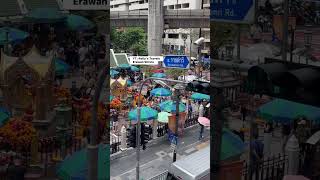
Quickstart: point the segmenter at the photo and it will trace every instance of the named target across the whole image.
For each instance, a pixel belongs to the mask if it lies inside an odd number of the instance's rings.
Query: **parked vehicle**
[[[185,157],[173,163],[172,164],[170,169],[169,172],[175,179],[182,180],[210,180],[210,148],[209,146],[205,148]]]

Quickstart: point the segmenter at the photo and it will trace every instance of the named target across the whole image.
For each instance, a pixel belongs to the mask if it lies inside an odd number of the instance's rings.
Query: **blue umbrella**
[[[131,80],[127,80],[127,86],[129,87],[133,85],[131,84],[133,84]]]
[[[110,74],[113,78],[116,74],[117,75],[120,73],[118,71],[111,69],[110,72]]]
[[[6,108],[0,107],[0,127],[1,127],[6,123],[8,122],[11,116],[11,114]]]
[[[158,114],[158,111],[157,111],[152,108],[144,106],[145,107],[141,107],[140,112],[140,120],[146,122],[144,121],[156,119]],[[129,120],[133,121],[137,121],[138,117],[137,113],[137,108],[135,109],[130,111],[128,115]]]
[[[6,45],[4,44],[9,43],[23,40],[29,36],[29,33],[22,31],[18,29],[7,27],[4,27],[0,28],[0,45]]]
[[[3,112],[9,115],[10,116],[11,116],[11,112],[7,109],[3,107],[0,107],[0,112]]]
[[[128,64],[121,64],[117,66],[119,67],[117,68],[122,69],[130,69],[132,67]]]
[[[172,112],[176,112],[176,102],[174,102],[171,100],[167,101],[165,101],[159,104],[159,106],[161,110],[161,111]],[[184,112],[186,110],[186,106],[182,103],[180,101],[179,106],[179,112]]]
[[[169,89],[163,88],[156,88],[152,90],[151,93],[152,96],[159,96],[157,97],[162,96],[171,96],[172,94],[172,93]]]
[[[55,71],[56,75],[63,75],[69,71],[70,67],[67,63],[60,59],[55,59]]]
[[[210,96],[205,94],[199,93],[193,93],[191,97],[191,99],[196,100],[210,100]]]
[[[111,102],[114,98],[114,96],[110,95],[110,100]]]
[[[130,69],[131,67],[131,71],[139,71],[140,69],[139,68],[135,66],[131,66]]]
[[[152,75],[152,77],[161,78],[165,78],[166,76],[166,74],[162,73],[156,73]]]

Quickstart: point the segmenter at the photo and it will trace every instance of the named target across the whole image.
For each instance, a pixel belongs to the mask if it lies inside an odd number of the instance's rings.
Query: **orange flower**
[[[15,118],[12,118],[6,125],[0,128],[0,136],[7,140],[13,147],[25,147],[30,144],[33,137],[34,136],[36,135],[36,131],[35,129],[30,122],[23,121],[23,120]]]

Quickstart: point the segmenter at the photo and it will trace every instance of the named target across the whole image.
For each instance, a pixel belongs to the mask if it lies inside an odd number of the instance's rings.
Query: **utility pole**
[[[213,118],[212,125],[213,123],[211,134],[213,140],[212,145],[212,157],[211,162],[212,162],[211,166],[213,170],[212,179],[219,179],[220,163],[221,144],[222,132],[223,124],[222,120],[223,116],[222,111],[224,108],[224,99],[223,90],[220,88],[215,88],[214,91],[211,91],[210,95],[215,98],[211,98],[211,102],[212,100],[214,105],[210,106],[210,113]]]
[[[175,136],[178,137],[178,133],[179,119],[179,98],[180,94],[179,89],[175,89],[176,97],[176,115],[175,113],[176,119],[176,123]],[[173,153],[173,162],[177,161],[176,160],[177,152],[177,148],[176,145]]]
[[[283,21],[283,25],[282,42],[282,59],[283,61],[287,61],[287,51],[288,47],[287,49],[288,41],[288,25],[289,17],[288,19],[289,13],[289,0],[284,0],[284,10]]]
[[[93,99],[92,108],[92,116],[90,134],[90,142],[88,146],[88,179],[91,180],[97,180],[98,178],[98,144],[99,146],[98,137],[98,122],[97,118],[98,104],[103,86],[104,82],[107,81],[106,83],[107,89],[110,89],[110,35],[110,22],[105,22],[104,24],[106,51],[105,57],[106,59],[106,65],[101,71],[98,78]],[[109,10],[105,12],[110,16],[110,10],[108,9]],[[107,91],[107,95],[109,96],[109,91]],[[107,98],[107,101],[109,101],[109,98]]]

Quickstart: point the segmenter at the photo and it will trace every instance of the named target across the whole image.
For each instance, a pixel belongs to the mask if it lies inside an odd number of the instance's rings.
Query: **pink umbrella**
[[[282,179],[285,180],[311,180],[303,176],[299,175],[300,176],[291,175],[287,175]]]
[[[199,123],[205,126],[210,127],[210,120],[208,118],[204,117],[199,117],[198,120]]]

